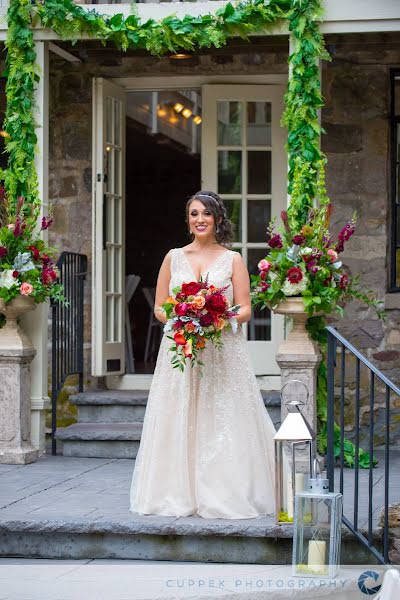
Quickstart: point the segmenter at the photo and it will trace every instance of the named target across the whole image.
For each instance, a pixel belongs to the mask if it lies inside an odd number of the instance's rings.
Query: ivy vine
[[[121,14],[111,16],[99,14],[96,10],[87,11],[72,0],[10,0],[8,12],[7,54],[5,74],[7,78],[6,91],[7,104],[4,126],[9,167],[0,175],[12,204],[16,204],[18,197],[24,196],[36,215],[40,208],[37,175],[34,162],[36,146],[34,90],[40,76],[37,65],[32,29],[39,24],[54,31],[63,39],[74,43],[83,35],[98,39],[104,44],[112,43],[121,50],[140,49],[159,56],[169,52],[193,51],[200,48],[221,48],[231,37],[238,36],[246,39],[250,34],[265,32],[271,27],[286,22],[291,33],[294,46],[289,58],[290,72],[282,124],[287,126],[288,134],[287,146],[289,166],[288,189],[291,199],[288,215],[297,230],[305,223],[309,209],[321,194],[326,195],[324,172],[325,158],[320,148],[321,127],[319,123],[318,112],[323,105],[318,64],[321,59],[329,59],[319,27],[322,16],[322,0],[245,0],[233,4],[229,2],[213,14],[198,16],[185,15],[182,19],[173,14],[159,21],[152,19],[142,22],[134,11],[127,17]],[[323,434],[326,417],[326,373],[321,365],[318,380],[318,413]],[[324,324],[320,322],[312,327],[313,335],[319,339],[323,334]]]

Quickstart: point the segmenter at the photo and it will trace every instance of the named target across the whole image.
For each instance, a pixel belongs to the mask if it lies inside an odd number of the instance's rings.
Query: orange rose
[[[224,319],[220,317],[217,320],[216,324],[216,328],[219,330],[221,330],[225,327],[226,323],[225,319]]]
[[[196,328],[193,324],[193,323],[190,322],[185,325],[185,330],[189,333],[193,332]]]
[[[192,303],[197,309],[201,309],[204,307],[205,303],[205,298],[202,296],[195,296],[193,299]]]
[[[192,357],[192,339],[189,339],[183,349],[183,350],[185,357],[190,358]]]

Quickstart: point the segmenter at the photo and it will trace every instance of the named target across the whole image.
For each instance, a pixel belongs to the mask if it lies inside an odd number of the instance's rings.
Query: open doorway
[[[183,246],[189,242],[185,221],[185,203],[189,196],[200,189],[201,175],[200,149],[201,145],[201,93],[195,90],[171,90],[127,93],[126,108],[126,275],[139,277],[134,283],[135,289],[129,305],[129,315],[127,336],[131,333],[133,360],[127,370],[137,374],[153,372],[163,327],[153,318],[153,301],[158,272],[164,256],[170,248]]]

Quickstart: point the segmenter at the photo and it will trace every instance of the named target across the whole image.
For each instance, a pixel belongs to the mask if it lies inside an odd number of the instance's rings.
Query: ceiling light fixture
[[[196,125],[200,125],[202,121],[202,119],[200,115],[194,115],[193,118],[193,120]]]
[[[183,111],[184,107],[181,103],[177,102],[179,103],[175,103],[174,107],[173,107],[175,111],[175,112],[180,113]]]
[[[184,108],[182,111],[182,116],[187,119],[192,115],[192,111],[188,108]]]

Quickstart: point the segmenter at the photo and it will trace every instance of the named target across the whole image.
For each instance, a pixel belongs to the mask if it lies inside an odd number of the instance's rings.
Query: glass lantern
[[[275,487],[276,517],[277,523],[293,522],[294,500],[296,493],[308,489],[308,480],[312,476],[316,454],[315,441],[316,435],[309,424],[301,413],[299,407],[305,404],[299,400],[292,400],[285,403],[288,413],[281,426],[274,437],[275,449]],[[286,383],[281,392],[282,400],[284,389],[289,383],[300,383],[305,387],[308,395],[308,390],[303,382],[296,380],[291,380]]]
[[[321,576],[336,577],[339,571],[341,538],[341,528],[343,505],[342,493],[329,492],[329,480],[320,478],[311,478],[309,490],[297,493],[295,501],[292,572],[293,576],[310,577]]]

